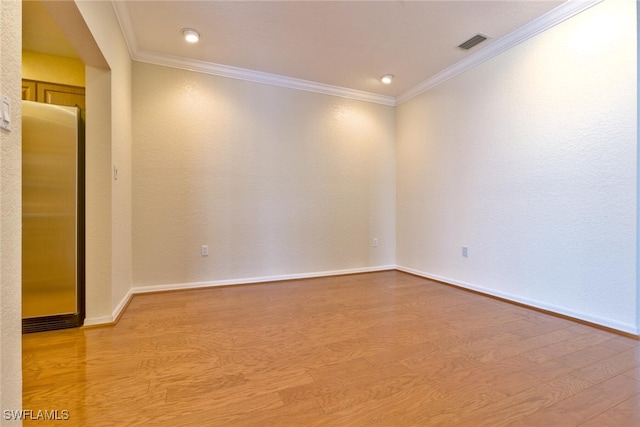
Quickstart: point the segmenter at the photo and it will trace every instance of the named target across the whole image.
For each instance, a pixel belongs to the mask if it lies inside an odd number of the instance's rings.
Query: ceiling
[[[429,78],[504,39],[508,35],[563,3],[559,0],[505,0],[491,1],[475,0],[407,1],[401,0],[369,1],[113,1],[114,7],[134,59],[158,63],[180,63],[186,67],[237,72],[236,76],[264,74],[278,78],[303,81],[388,97],[397,97]],[[38,1],[25,1],[23,5],[23,42],[25,49],[65,56],[74,56],[73,50],[61,40],[59,29],[47,22],[45,9]],[[468,51],[460,49],[458,45],[479,33],[488,36],[488,40]],[[194,45],[185,43],[180,30],[186,27],[196,29],[201,35],[201,41]],[[378,79],[384,74],[393,74],[395,78],[391,85],[383,85]]]
[[[22,35],[23,50],[65,57],[78,58],[78,55],[62,31],[43,4],[39,1],[22,1],[23,18]]]

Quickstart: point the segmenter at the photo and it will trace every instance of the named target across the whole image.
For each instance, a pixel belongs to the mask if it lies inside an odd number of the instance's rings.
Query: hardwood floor
[[[399,272],[388,272],[135,296],[116,326],[89,328],[29,334],[23,337],[23,409],[68,411],[69,420],[56,422],[26,421],[23,425],[105,426],[479,426],[640,426],[640,341]]]

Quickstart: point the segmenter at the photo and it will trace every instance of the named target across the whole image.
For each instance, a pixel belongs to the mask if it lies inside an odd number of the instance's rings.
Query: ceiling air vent
[[[480,34],[477,35],[464,42],[458,46],[460,48],[466,50],[468,50],[482,42],[488,39],[488,37],[484,35]]]

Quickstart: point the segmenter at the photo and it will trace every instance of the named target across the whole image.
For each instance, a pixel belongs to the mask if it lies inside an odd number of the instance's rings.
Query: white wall
[[[190,284],[302,275],[323,272],[347,271],[393,265],[395,209],[394,111],[391,107],[142,63],[134,62],[134,101],[133,258],[135,286]],[[209,257],[200,256],[200,245],[209,245]],[[372,248],[372,238],[379,238],[378,248]]]
[[[85,241],[86,315],[85,324],[107,323],[113,320],[112,314],[113,308],[111,303],[112,289],[112,183],[111,175],[112,165],[111,71],[108,69],[86,66],[86,136],[85,169],[86,173],[85,186]]]
[[[0,130],[0,363],[0,410],[20,410],[22,405],[21,340],[21,114],[21,50],[22,46],[21,25],[21,1],[1,1],[0,6],[0,93],[9,97],[12,103],[12,131]],[[4,425],[20,425],[20,422],[5,421],[3,415],[0,422]]]
[[[87,323],[99,323],[110,320],[112,314],[128,293],[132,283],[131,220],[131,179],[132,173],[131,148],[132,144],[131,97],[132,62],[111,3],[104,1],[76,1],[77,6],[109,66],[109,71],[91,67],[87,69],[87,277]],[[118,169],[118,180],[112,179],[112,170],[114,166]],[[93,122],[97,114],[99,120]]]
[[[636,2],[608,0],[398,107],[397,138],[397,262],[404,269],[634,333],[638,333],[636,322],[636,292],[637,145]],[[461,257],[461,246],[469,246],[469,258]]]

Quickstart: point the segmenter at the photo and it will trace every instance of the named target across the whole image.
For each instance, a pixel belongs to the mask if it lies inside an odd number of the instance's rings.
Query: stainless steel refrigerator
[[[22,100],[22,319],[23,333],[81,326],[84,319],[84,128],[79,108],[54,105]]]

